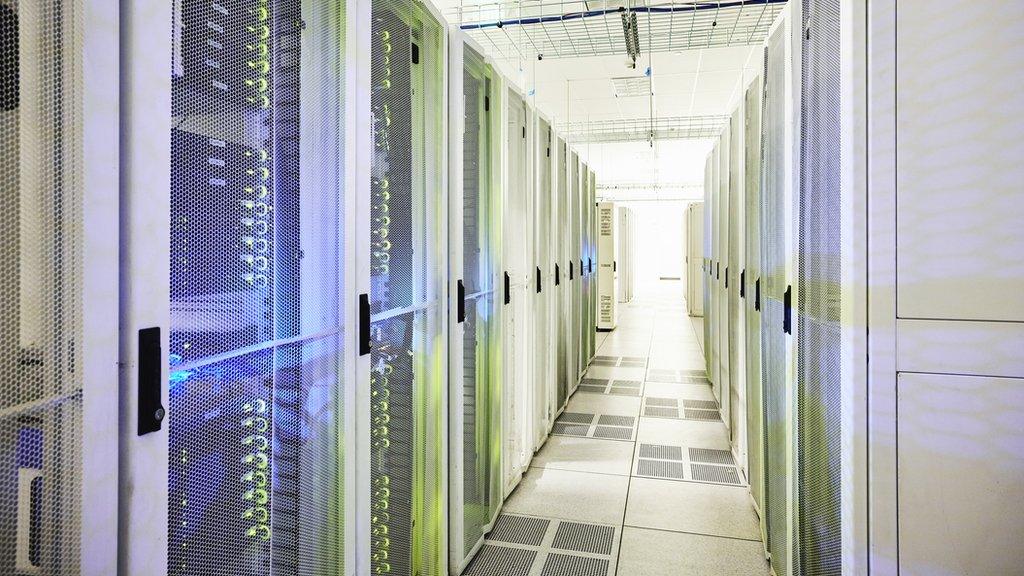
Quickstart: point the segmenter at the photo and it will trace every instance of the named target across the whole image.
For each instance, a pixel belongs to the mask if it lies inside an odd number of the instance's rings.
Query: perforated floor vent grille
[[[690,408],[708,410],[717,410],[718,408],[717,402],[713,400],[688,400],[683,400],[683,406],[686,408]]]
[[[630,416],[608,415],[601,415],[598,421],[598,425],[615,426],[621,426],[632,427],[635,421],[635,417]]]
[[[655,460],[639,459],[637,469],[637,475],[651,477],[684,480],[684,468],[682,463],[663,460]]]
[[[562,423],[583,424],[589,424],[593,422],[595,414],[589,413],[577,413],[565,412],[558,418],[558,422]]]
[[[731,452],[727,450],[710,449],[702,448],[689,448],[689,457],[692,462],[697,463],[720,464],[734,466],[735,462]]]
[[[646,402],[647,406],[674,407],[678,407],[678,400],[671,398],[663,398],[647,397]]]
[[[694,480],[704,482],[708,482],[728,484],[733,484],[737,485],[741,483],[737,470],[733,467],[720,466],[705,464],[691,464],[691,474]]]
[[[529,576],[538,551],[494,545],[485,544],[479,551],[465,572],[463,576]]]
[[[597,426],[593,436],[596,438],[601,438],[621,440],[630,440],[632,437],[632,429],[630,428],[613,426]]]
[[[614,527],[608,526],[562,521],[558,527],[552,544],[552,548],[571,551],[607,555],[611,555],[614,538]]]
[[[713,410],[691,409],[684,409],[684,418],[689,420],[710,421],[720,421],[719,411]]]
[[[571,555],[553,553],[548,555],[542,571],[541,576],[607,576],[609,569],[609,560]]]
[[[556,422],[553,426],[552,430],[552,434],[558,435],[575,436],[581,436],[585,437],[589,434],[590,424],[568,424]]]
[[[498,518],[492,531],[487,535],[487,539],[495,541],[533,546],[540,546],[542,542],[550,524],[550,520],[539,518],[502,514]]]
[[[649,406],[644,409],[644,416],[651,417],[678,418],[678,408],[661,407]]]
[[[683,461],[682,447],[678,446],[645,444],[640,444],[639,458],[653,458],[666,460]]]

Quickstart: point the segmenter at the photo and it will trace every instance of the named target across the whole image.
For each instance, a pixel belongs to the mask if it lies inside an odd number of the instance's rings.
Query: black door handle
[[[791,286],[787,286],[784,296],[784,307],[783,330],[786,334],[792,334],[792,295]]]
[[[556,262],[555,267],[555,284],[556,286],[560,285],[560,268],[558,264]]]
[[[361,294],[359,297],[359,356],[370,354],[371,348],[370,323],[370,303],[368,294]]]
[[[161,403],[162,387],[162,352],[160,330],[159,326],[139,330],[138,337],[138,411],[137,420],[139,436],[160,430],[165,416],[165,409]]]
[[[617,272],[617,261],[613,261],[613,272]]]
[[[465,297],[465,289],[463,280],[459,279],[457,282],[457,322],[460,323],[464,322],[466,310]]]
[[[572,281],[574,280],[574,262],[570,260],[570,273],[569,280]]]
[[[536,293],[542,293],[542,275],[540,267],[536,267]]]
[[[760,311],[761,307],[761,289],[760,278],[755,279],[755,311]]]
[[[728,289],[729,285],[729,267],[727,266],[725,270],[725,274],[724,285],[725,289]]]
[[[745,269],[742,269],[740,279],[740,298],[745,298]]]
[[[504,274],[504,304],[507,305],[509,304],[511,299],[510,288],[510,276],[506,271]]]

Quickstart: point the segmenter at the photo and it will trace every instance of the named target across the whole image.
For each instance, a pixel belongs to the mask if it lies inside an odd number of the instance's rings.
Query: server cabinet
[[[555,331],[555,290],[552,265],[554,254],[551,214],[553,209],[554,167],[556,152],[550,120],[541,114],[535,113],[533,151],[535,170],[534,206],[533,214],[534,226],[534,239],[533,336],[534,375],[532,385],[535,396],[535,411],[536,417],[533,448],[538,449],[552,427],[557,407],[554,343]]]
[[[729,357],[728,361],[730,378],[728,392],[729,414],[727,423],[740,466],[746,473],[746,417],[745,318],[743,314],[742,302],[746,294],[743,285],[746,280],[744,253],[745,230],[744,210],[745,126],[745,111],[742,99],[731,116],[730,127],[729,193],[728,210],[729,227],[728,234],[729,274],[727,291]]]
[[[359,574],[431,574],[443,571],[447,554],[445,522],[446,452],[445,390],[447,385],[447,172],[446,151],[447,119],[446,38],[444,22],[429,4],[409,0],[373,0],[369,14],[360,14],[360,33],[370,22],[367,50],[369,57],[369,84],[361,87],[369,97],[368,117],[371,141],[360,150],[370,151],[369,174],[359,180],[370,186],[358,216],[367,227],[358,234],[365,241],[356,257],[367,258],[368,290],[360,299],[361,316],[370,315],[366,333],[360,335],[360,391],[369,393],[360,406],[360,437],[369,443],[368,459],[359,463],[365,475],[359,483],[360,512],[367,515],[360,523],[360,552],[369,551],[356,569]]]
[[[587,364],[596,356],[596,338],[598,299],[597,275],[599,271],[598,248],[598,239],[596,190],[597,188],[595,172],[591,171],[589,179],[589,193],[587,199],[589,214],[587,220],[588,232],[588,269],[590,276],[590,299],[588,303],[590,320],[588,328],[587,340],[589,341]],[[612,295],[614,299],[614,289]]]
[[[758,512],[763,541],[766,540],[764,518],[764,407],[761,376],[761,322],[762,284],[760,260],[760,243],[761,136],[761,113],[763,84],[759,75],[746,90],[745,97],[744,145],[745,149],[744,190],[744,212],[745,242],[744,257],[745,275],[743,313],[745,323],[746,385],[747,454],[747,477],[751,494]]]
[[[505,493],[510,493],[525,472],[527,463],[532,456],[532,402],[530,396],[531,362],[532,351],[529,347],[531,322],[527,289],[530,284],[532,267],[531,206],[532,181],[529,176],[529,150],[528,141],[529,109],[523,98],[506,80],[504,90],[504,124],[505,164],[503,194],[505,236],[503,262],[503,356],[504,457]]]
[[[618,215],[619,227],[617,244],[618,252],[613,263],[613,270],[617,273],[619,289],[618,294],[620,303],[632,302],[634,289],[634,277],[633,272],[636,259],[636,246],[635,219],[633,211],[627,207],[618,207]]]
[[[792,380],[793,376],[791,336],[793,332],[791,313],[790,264],[793,247],[792,234],[793,170],[792,145],[794,138],[792,123],[792,49],[791,4],[787,6],[769,33],[766,51],[764,99],[762,107],[762,179],[760,228],[761,236],[760,259],[762,284],[761,307],[761,362],[764,405],[765,461],[764,513],[767,532],[767,546],[775,572],[781,576],[793,573],[793,527]]]
[[[581,379],[590,364],[590,316],[591,266],[588,258],[590,251],[590,213],[591,209],[590,196],[590,170],[585,163],[580,162],[580,178],[582,185],[580,193],[580,305],[580,373]]]
[[[598,246],[599,250],[598,281],[599,304],[597,329],[604,331],[614,330],[617,325],[618,313],[618,292],[619,284],[618,277],[619,273],[616,263],[619,256],[618,249],[620,226],[619,209],[613,202],[601,202],[597,204],[599,228]]]
[[[117,6],[93,6],[86,3],[0,2],[0,198],[2,242],[0,268],[0,464],[0,573],[62,575],[116,573],[117,506],[118,428],[118,267],[118,133]]]
[[[715,391],[720,405],[722,421],[729,430],[730,442],[734,431],[730,428],[731,420],[731,385],[730,362],[731,357],[729,291],[731,271],[730,264],[730,229],[732,224],[730,216],[730,195],[731,119],[726,125],[719,138],[718,201],[718,224],[715,231],[718,238],[718,252],[719,268],[716,272],[718,300],[717,340],[719,365],[718,372],[718,379],[715,383]]]
[[[462,32],[455,29],[449,39],[449,298],[448,316],[449,334],[449,565],[451,573],[460,574],[483,541],[484,534],[490,529],[502,503],[501,440],[502,436],[501,381],[501,304],[497,296],[501,257],[501,132],[500,117],[501,95],[494,70],[483,55],[483,51]]]
[[[714,300],[713,293],[715,264],[713,251],[714,219],[714,155],[712,150],[705,161],[704,180],[704,189],[703,260],[702,275],[704,319],[703,323],[703,337],[702,346],[704,354],[706,375],[710,383],[714,384],[713,368],[712,323],[715,319],[713,312]]]
[[[563,411],[570,393],[569,342],[568,333],[572,309],[571,305],[568,276],[568,254],[569,235],[567,230],[569,215],[569,155],[567,146],[563,138],[559,137],[556,148],[557,152],[556,179],[556,207],[552,212],[553,220],[554,242],[557,247],[554,268],[554,280],[557,304],[554,316],[557,322],[556,336],[557,402],[557,412]]]
[[[343,256],[354,234],[346,142],[347,113],[346,6],[284,1],[269,3],[258,9],[187,1],[156,6],[122,6],[123,91],[122,148],[123,263],[122,346],[126,352],[123,390],[119,571],[128,574],[269,574],[340,573],[351,570],[352,485],[354,356],[344,329],[353,319],[346,305],[352,270]]]
[[[569,183],[567,203],[568,203],[566,230],[568,240],[566,253],[569,272],[569,317],[566,337],[568,341],[569,394],[574,393],[580,379],[580,340],[579,342],[581,309],[580,303],[582,292],[579,266],[580,242],[580,193],[582,188],[581,169],[578,153],[570,147],[569,160]]]
[[[795,401],[796,485],[804,488],[797,493],[797,558],[793,559],[795,574],[843,574],[843,484],[850,481],[844,473],[844,427],[843,389],[850,367],[843,332],[843,301],[849,299],[851,290],[843,279],[852,242],[844,234],[844,213],[850,202],[842,185],[842,107],[843,96],[840,41],[842,16],[839,5],[821,4],[803,0],[799,14],[800,30],[813,30],[813,34],[800,34],[799,75],[794,72],[794,82],[799,84],[799,139],[799,185],[794,216],[796,258],[795,269]]]
[[[717,400],[722,401],[719,391],[721,380],[721,363],[720,359],[721,349],[721,289],[721,236],[720,232],[721,220],[720,184],[721,154],[720,140],[716,140],[710,158],[710,178],[708,194],[710,199],[711,213],[709,231],[711,235],[710,242],[711,250],[710,254],[711,266],[709,281],[710,299],[710,307],[706,311],[709,328],[708,337],[705,342],[705,346],[710,356],[710,370],[707,375]]]
[[[706,275],[704,273],[705,266],[703,257],[704,251],[703,245],[704,235],[704,202],[696,202],[688,205],[687,210],[687,287],[687,300],[688,312],[689,316],[700,317],[704,315],[704,287]]]

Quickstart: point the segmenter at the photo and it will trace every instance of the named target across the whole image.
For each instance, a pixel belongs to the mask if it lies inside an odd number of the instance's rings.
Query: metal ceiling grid
[[[619,5],[605,3],[606,8],[592,9],[595,3],[576,0],[501,0],[459,5],[449,10],[448,17],[482,45],[499,57],[513,60],[540,55],[546,58],[556,58],[627,54]],[[640,50],[647,53],[761,44],[777,14],[783,9],[786,0],[739,0],[661,3],[641,0],[629,7],[637,16]]]
[[[605,143],[614,143],[648,141],[712,139],[720,133],[728,120],[728,116],[711,115],[707,116],[684,116],[628,119],[614,119],[598,121],[576,121],[559,124],[559,130],[570,142]]]

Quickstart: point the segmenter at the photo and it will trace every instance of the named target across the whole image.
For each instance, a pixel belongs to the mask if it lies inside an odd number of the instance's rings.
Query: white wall
[[[663,277],[681,279],[684,273],[683,269],[685,240],[685,229],[684,222],[686,201],[658,201],[624,202],[620,204],[632,209],[636,217],[637,236],[636,240],[635,287],[636,295],[641,297]]]

